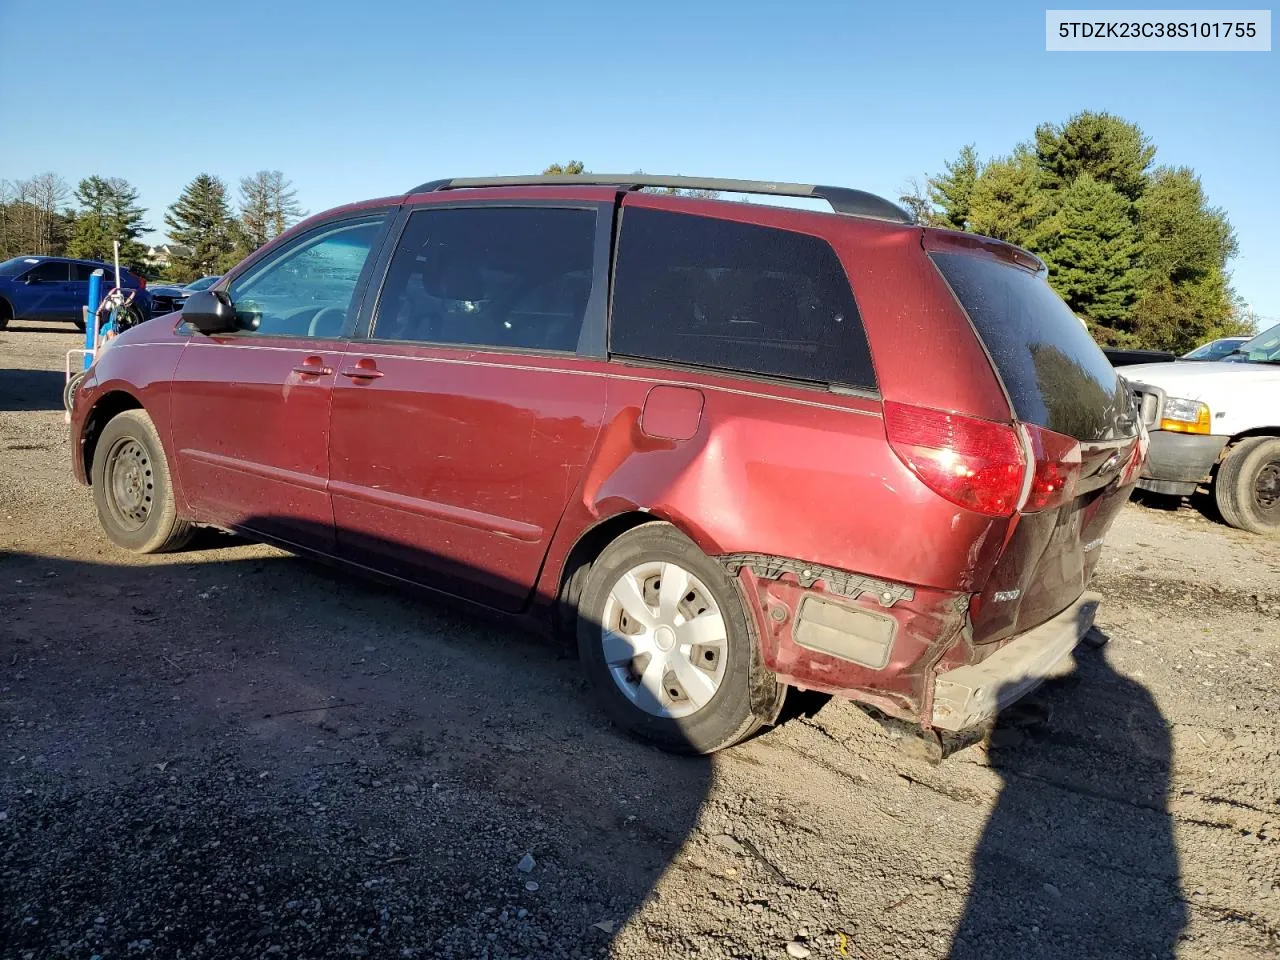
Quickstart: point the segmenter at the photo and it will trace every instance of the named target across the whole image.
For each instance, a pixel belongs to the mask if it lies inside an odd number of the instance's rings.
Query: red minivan
[[[102,351],[73,398],[75,475],[91,486],[106,535],[139,553],[178,549],[197,525],[216,526],[519,617],[542,619],[575,632],[582,661],[608,713],[621,727],[671,748],[709,753],[777,719],[788,687],[838,693],[919,725],[927,734],[975,729],[1062,665],[1091,624],[1098,597],[1085,589],[1107,530],[1139,474],[1147,440],[1126,385],[1046,281],[1044,264],[1027,252],[988,238],[918,226],[892,202],[851,189],[744,181],[589,175],[444,181],[314,216],[258,251],[177,313],[131,329]],[[830,213],[653,191],[688,188],[826,199]]]

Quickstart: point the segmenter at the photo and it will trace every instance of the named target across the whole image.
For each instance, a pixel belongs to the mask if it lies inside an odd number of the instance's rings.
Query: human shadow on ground
[[[973,885],[949,955],[954,960],[1011,958],[1076,960],[1081,957],[1172,959],[1187,917],[1168,799],[1172,743],[1168,726],[1151,694],[1140,684],[1114,671],[1103,650],[1080,646],[1074,671],[1000,713],[989,741],[989,765],[1003,777],[1003,788],[973,856]],[[1101,644],[1107,638],[1095,629],[1091,637]]]

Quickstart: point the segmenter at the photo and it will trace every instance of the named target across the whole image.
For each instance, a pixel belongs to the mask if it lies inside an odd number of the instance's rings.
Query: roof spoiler
[[[548,174],[546,175],[443,179],[426,182],[411,189],[408,194],[432,193],[445,190],[519,186],[612,186],[625,191],[634,191],[650,187],[809,198],[825,200],[834,212],[906,224],[914,223],[913,218],[900,206],[875,194],[852,188],[781,182],[678,176],[652,176],[644,174]]]

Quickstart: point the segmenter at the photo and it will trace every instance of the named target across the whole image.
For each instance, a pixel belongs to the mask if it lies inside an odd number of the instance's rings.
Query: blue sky
[[[164,209],[197,172],[211,172],[231,183],[259,169],[283,169],[312,213],[348,200],[395,193],[437,176],[536,172],[554,160],[582,159],[590,169],[798,180],[856,186],[895,197],[908,178],[936,171],[968,141],[985,157],[1007,152],[1043,121],[1059,122],[1080,109],[1110,110],[1140,124],[1159,147],[1158,162],[1194,167],[1213,203],[1226,209],[1241,241],[1233,282],[1261,316],[1280,318],[1280,99],[1277,53],[1045,53],[1044,6],[1026,3],[686,2],[633,5],[533,3],[257,0],[253,3],[60,3],[54,18],[29,3],[0,3],[0,178],[14,179],[51,169],[72,182],[91,173],[128,178],[139,188],[152,226],[162,228]],[[74,23],[92,24],[87,45],[74,38]],[[123,39],[113,46],[106,24],[117,19]]]

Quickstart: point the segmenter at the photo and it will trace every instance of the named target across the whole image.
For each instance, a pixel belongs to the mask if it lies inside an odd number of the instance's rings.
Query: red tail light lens
[[[137,278],[138,280],[138,289],[145,290],[147,286],[146,278],[139,275]]]
[[[1009,516],[1015,511],[1023,486],[1025,464],[1021,441],[1012,426],[932,409],[885,401],[884,408],[886,430],[889,442],[896,455],[933,491],[953,503],[989,516]]]
[[[1075,439],[1032,425],[1024,424],[1022,428],[1026,433],[1034,464],[1030,487],[1022,511],[1028,513],[1051,508],[1068,502],[1073,498],[1081,470],[1081,452],[1079,443]]]

